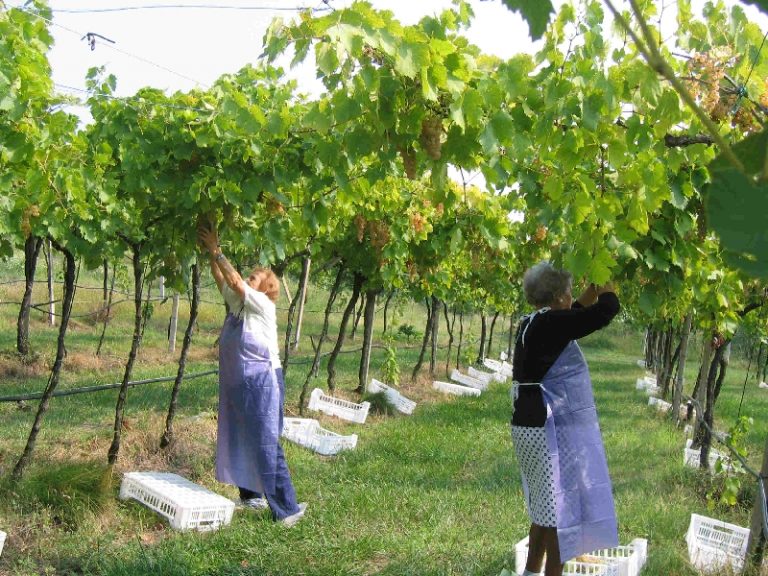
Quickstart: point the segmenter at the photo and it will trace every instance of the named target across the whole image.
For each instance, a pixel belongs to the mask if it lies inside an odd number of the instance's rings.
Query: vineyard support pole
[[[169,341],[168,348],[169,353],[175,353],[178,323],[179,303],[180,298],[178,293],[174,293],[172,300],[172,312],[170,322],[168,341]]]
[[[282,285],[286,295],[287,300],[291,302],[292,298],[287,282],[285,275],[284,274],[281,278]]]
[[[293,348],[294,350],[298,349],[300,338],[307,293],[308,287],[308,282],[311,263],[311,258],[308,256],[304,258],[302,265],[301,292],[301,296],[299,300],[298,316],[296,330],[293,342]]]

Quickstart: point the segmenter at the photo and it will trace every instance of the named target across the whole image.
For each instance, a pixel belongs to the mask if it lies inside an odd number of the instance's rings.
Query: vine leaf
[[[768,230],[765,225],[765,214],[768,209],[768,182],[757,182],[747,175],[733,168],[714,171],[712,181],[707,190],[706,204],[707,216],[710,227],[718,233],[724,250],[724,258],[732,265],[739,268],[749,275],[768,278]]]
[[[528,23],[531,38],[534,40],[540,39],[543,35],[549,22],[551,15],[554,11],[551,1],[547,0],[532,1],[528,0],[502,0],[503,4],[512,11],[519,12]]]

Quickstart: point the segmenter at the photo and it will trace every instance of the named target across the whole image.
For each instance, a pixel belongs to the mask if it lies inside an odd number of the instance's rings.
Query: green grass
[[[401,385],[407,395],[421,401],[412,417],[372,415],[363,427],[327,417],[319,418],[326,429],[359,436],[358,449],[327,459],[286,442],[285,448],[299,498],[310,503],[306,517],[292,530],[272,523],[267,513],[237,512],[231,525],[213,533],[177,533],[163,519],[136,503],[116,500],[119,478],[109,487],[103,483],[116,391],[53,399],[33,465],[24,480],[15,486],[6,479],[29,433],[36,402],[26,411],[13,404],[0,404],[0,528],[10,533],[0,560],[0,574],[191,575],[369,575],[495,575],[514,566],[514,544],[526,535],[527,526],[519,475],[509,435],[510,408],[507,385],[494,385],[479,398],[453,398],[433,392],[426,380]],[[743,508],[707,510],[706,492],[712,481],[703,473],[682,467],[683,433],[646,406],[646,397],[633,386],[642,371],[633,364],[641,356],[642,335],[619,324],[582,342],[590,366],[613,481],[622,543],[641,536],[649,540],[649,559],[644,575],[691,576],[684,537],[692,511],[743,525],[749,524],[751,480],[746,488]],[[217,390],[214,377],[185,382],[181,392],[177,443],[167,452],[157,448],[172,384],[152,384],[128,391],[128,423],[117,471],[161,469],[175,471],[218,492],[234,498],[234,488],[216,483],[213,476]],[[119,380],[130,341],[130,304],[122,304],[109,330],[105,361],[92,360],[99,329],[79,321],[71,335],[63,388]],[[48,376],[43,364],[50,362],[55,333],[36,315],[31,332],[41,368],[26,374],[9,353],[1,358],[0,395],[41,390]],[[155,307],[134,378],[173,375],[175,358],[163,352],[170,302]],[[216,365],[212,347],[221,321],[221,307],[205,304],[194,343],[195,357],[188,371],[200,371]],[[749,382],[742,411],[756,419],[748,438],[753,466],[758,467],[768,426],[763,416],[768,408],[768,394]],[[725,430],[736,420],[746,367],[735,357],[718,405],[717,427]],[[338,393],[350,398],[357,383],[357,354],[340,356]],[[309,364],[296,364],[288,368],[287,412],[293,415]],[[324,293],[315,289],[310,295],[303,335],[319,334]],[[401,374],[408,375],[417,354],[404,341],[397,343]],[[422,307],[404,304],[401,317],[422,330]],[[9,327],[0,332],[0,350],[12,351],[15,333]],[[0,306],[3,326],[14,327],[15,306]],[[376,349],[370,375],[377,376],[385,360],[385,351]],[[83,290],[77,308],[82,312],[97,306],[98,295],[88,300]],[[295,358],[303,362],[310,359],[311,348],[305,339]],[[697,355],[694,346],[686,382],[695,376]],[[0,298],[11,301],[17,294],[3,285]],[[325,363],[314,385],[324,388]],[[216,302],[216,295],[208,288],[204,299]],[[359,335],[347,348],[360,347]],[[497,334],[496,347],[507,339]]]

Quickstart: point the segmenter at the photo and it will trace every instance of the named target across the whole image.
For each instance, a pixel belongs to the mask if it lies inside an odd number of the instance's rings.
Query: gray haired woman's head
[[[525,273],[523,279],[523,289],[527,301],[537,307],[550,306],[571,291],[572,275],[564,270],[558,270],[548,262],[543,261],[528,269]]]

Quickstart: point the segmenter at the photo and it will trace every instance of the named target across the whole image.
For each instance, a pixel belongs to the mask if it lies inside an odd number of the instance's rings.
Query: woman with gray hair
[[[518,327],[513,364],[514,388],[514,408],[512,420],[512,438],[520,467],[527,509],[531,521],[527,562],[523,576],[539,575],[546,555],[545,576],[561,576],[565,562],[582,554],[619,545],[611,483],[598,423],[588,368],[584,357],[575,341],[608,325],[619,311],[619,301],[611,285],[597,287],[593,284],[574,302],[571,295],[572,279],[570,272],[556,269],[549,262],[541,262],[527,270],[522,281],[526,300],[538,309],[523,319]]]

